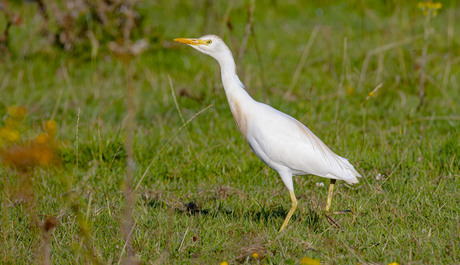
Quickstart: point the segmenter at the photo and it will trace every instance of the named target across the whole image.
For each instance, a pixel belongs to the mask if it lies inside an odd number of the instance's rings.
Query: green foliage
[[[225,260],[232,264],[299,264],[303,256],[318,259],[327,264],[390,264],[455,264],[460,262],[459,236],[460,139],[459,35],[455,22],[460,18],[460,8],[456,2],[446,3],[430,21],[428,43],[423,40],[425,18],[415,2],[385,1],[354,1],[343,3],[316,1],[255,1],[254,35],[249,35],[247,48],[240,59],[250,1],[204,1],[142,1],[135,5],[141,23],[130,32],[133,39],[148,38],[155,48],[133,59],[131,65],[135,90],[135,163],[134,187],[140,183],[135,193],[133,247],[140,260],[149,264],[219,264]],[[51,263],[118,263],[126,253],[120,228],[125,202],[122,194],[126,163],[124,142],[126,137],[125,108],[126,83],[123,65],[111,56],[91,56],[88,39],[71,53],[52,45],[41,32],[44,21],[35,4],[15,3],[7,7],[22,17],[24,23],[10,28],[8,45],[12,55],[0,54],[0,117],[13,105],[27,107],[31,137],[46,120],[56,120],[60,162],[53,168],[37,168],[29,174],[33,196],[26,200],[17,195],[23,175],[10,168],[1,167],[0,263],[13,264],[41,263],[45,234],[50,233]],[[220,34],[233,50],[238,63],[238,74],[252,96],[302,121],[337,153],[350,159],[364,178],[354,187],[339,183],[332,205],[334,211],[349,210],[353,212],[335,216],[343,229],[332,228],[323,215],[328,180],[313,176],[296,176],[295,186],[299,207],[285,232],[277,233],[290,206],[289,196],[280,178],[253,154],[236,128],[221,84],[217,63],[188,47],[176,46],[171,39],[178,37],[198,37],[208,33]],[[99,29],[93,11],[77,17],[74,31],[91,30],[101,45],[121,36],[116,9],[111,26]],[[296,85],[290,86],[306,44],[316,25],[321,25]],[[428,47],[425,66],[425,103],[420,106],[418,95],[423,45]],[[53,230],[43,231],[44,223],[54,216],[59,221]],[[184,129],[179,110],[186,121],[211,104],[211,108],[198,115]],[[178,111],[172,96],[169,76],[179,107]],[[7,25],[1,18],[0,31]]]

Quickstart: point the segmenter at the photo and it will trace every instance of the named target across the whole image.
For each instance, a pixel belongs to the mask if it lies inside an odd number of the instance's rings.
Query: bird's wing
[[[261,103],[258,107],[263,108],[259,111],[253,111],[258,115],[251,115],[250,127],[250,131],[248,141],[256,154],[266,163],[275,167],[279,165],[290,168],[295,175],[308,174],[312,174],[324,177],[344,180],[350,183],[358,183],[357,177],[361,176],[346,159],[337,155],[304,125],[292,117],[277,110],[267,105]]]

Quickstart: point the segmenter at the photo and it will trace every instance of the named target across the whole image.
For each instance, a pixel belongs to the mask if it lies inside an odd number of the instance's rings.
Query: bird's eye
[[[208,45],[212,43],[212,40],[207,40],[207,43]]]

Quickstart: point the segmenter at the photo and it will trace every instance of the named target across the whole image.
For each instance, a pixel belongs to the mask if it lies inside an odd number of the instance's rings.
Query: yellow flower
[[[13,128],[17,128],[19,124],[19,121],[15,119],[9,118],[11,117],[7,117],[4,119],[5,123],[5,127]]]
[[[304,257],[300,260],[300,264],[303,265],[319,265],[321,264],[320,260],[310,258],[306,257]]]
[[[7,127],[3,127],[1,128],[0,129],[0,138],[8,142],[12,142],[13,143],[19,141],[20,137],[19,133],[17,130]]]
[[[372,91],[368,93],[368,96],[371,97],[375,96],[376,92],[374,91]]]
[[[347,86],[347,90],[346,91],[348,95],[353,95],[355,90],[354,89],[352,86]]]
[[[438,9],[442,8],[442,3],[438,2],[433,2],[430,0],[431,1],[426,1],[420,2],[417,4],[418,8],[423,9]]]
[[[399,265],[399,263],[397,262],[393,262],[391,263],[387,264],[389,265]]]
[[[252,254],[252,258],[257,259],[259,258],[259,254],[256,252],[255,252]]]
[[[424,16],[428,15],[428,13],[431,9],[433,11],[433,15],[436,16],[438,11],[438,10],[442,8],[442,3],[438,2],[433,2],[430,0],[431,1],[426,1],[418,2],[417,7],[422,10]]]
[[[24,169],[32,168],[37,166],[44,167],[53,164],[57,159],[54,147],[47,145],[42,145],[32,142],[31,143],[13,146],[7,149],[2,150],[3,165],[11,166]]]
[[[31,150],[33,155],[39,166],[43,167],[52,164],[55,160],[55,156],[53,148],[49,146],[33,146]]]
[[[46,122],[45,123],[44,127],[46,132],[51,135],[55,135],[57,129],[57,125],[55,121],[54,120],[50,120]]]
[[[224,262],[220,263],[220,265],[228,265],[230,264],[226,261],[222,261]]]
[[[14,106],[10,106],[9,108],[8,106],[8,114],[12,116],[13,118],[18,119],[22,118],[23,117],[27,114],[27,109],[25,107],[19,106],[18,107]]]
[[[37,135],[35,139],[35,142],[39,144],[46,144],[48,142],[48,138],[49,140],[48,134],[44,133],[41,133]]]

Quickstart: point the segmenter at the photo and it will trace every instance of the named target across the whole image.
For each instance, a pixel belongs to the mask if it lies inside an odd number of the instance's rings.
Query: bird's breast
[[[239,101],[237,100],[229,99],[229,103],[231,111],[236,123],[238,128],[247,142],[248,139],[248,120],[247,113],[243,110],[241,105]]]

